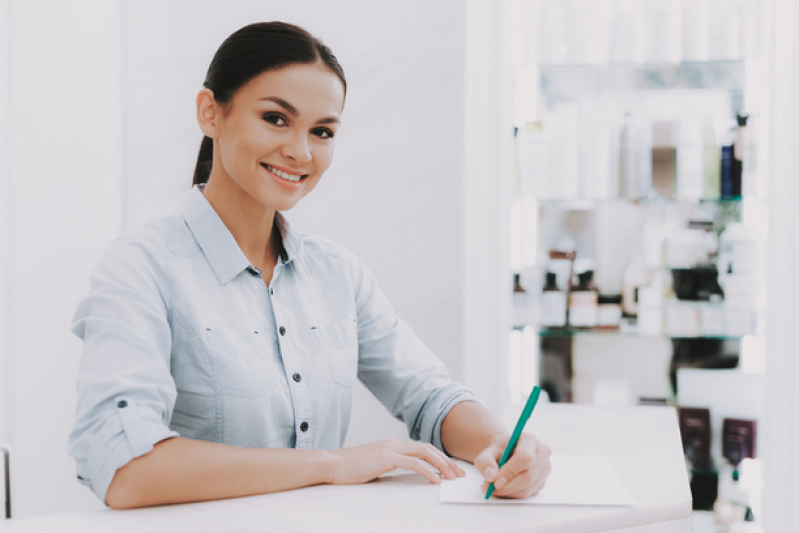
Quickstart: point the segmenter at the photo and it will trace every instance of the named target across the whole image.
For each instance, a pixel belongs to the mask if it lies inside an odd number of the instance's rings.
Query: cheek
[[[321,174],[329,167],[332,162],[333,156],[333,144],[332,142],[328,144],[320,147],[316,151],[315,156],[316,164],[316,168],[317,172]]]

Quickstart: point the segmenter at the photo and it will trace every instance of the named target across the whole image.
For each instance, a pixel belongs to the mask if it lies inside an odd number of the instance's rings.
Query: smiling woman
[[[90,292],[76,310],[73,330],[83,341],[77,419],[70,438],[70,452],[78,463],[78,478],[111,507],[120,508],[225,498],[285,490],[321,483],[363,483],[397,468],[413,470],[434,483],[464,475],[449,455],[475,463],[500,497],[526,497],[541,489],[550,470],[548,448],[529,435],[523,436],[510,460],[499,470],[496,464],[508,440],[507,432],[468,389],[452,381],[442,363],[394,313],[371,273],[346,249],[319,237],[297,233],[283,215],[314,188],[330,165],[346,92],[344,73],[330,50],[299,27],[281,23],[262,23],[245,27],[229,37],[216,53],[196,102],[198,123],[205,136],[194,177],[194,188],[183,211],[119,238],[103,255],[92,274]],[[354,448],[342,448],[349,424],[354,386],[358,378],[407,428],[414,442],[386,440]]]

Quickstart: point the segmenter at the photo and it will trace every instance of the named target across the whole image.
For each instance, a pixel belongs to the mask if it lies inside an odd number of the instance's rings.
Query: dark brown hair
[[[346,95],[346,79],[342,68],[330,49],[307,31],[297,26],[281,22],[266,22],[248,25],[230,35],[221,45],[215,54],[209,66],[203,86],[212,91],[216,102],[222,105],[228,104],[238,90],[251,80],[264,72],[277,70],[295,64],[312,64],[321,62],[341,80]],[[207,183],[210,175],[213,155],[213,140],[205,135],[201,143],[194,174],[193,184]]]

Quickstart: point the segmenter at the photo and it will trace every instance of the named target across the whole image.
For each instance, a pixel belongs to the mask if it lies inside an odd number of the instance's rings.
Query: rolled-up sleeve
[[[479,402],[474,392],[451,379],[442,361],[425,345],[405,322],[398,318],[388,300],[380,290],[372,273],[353,256],[349,255],[348,260],[356,297],[359,351],[358,377],[388,410],[393,416],[406,423],[410,438],[430,443],[445,452],[441,440],[441,425],[453,406],[463,401]]]
[[[167,275],[161,256],[153,243],[142,237],[117,240],[101,258],[91,274],[89,295],[78,305],[74,318],[72,332],[84,341],[77,381],[78,399],[75,425],[69,437],[69,453],[76,459],[78,479],[93,490],[103,502],[115,472],[131,460],[150,451],[156,443],[178,435],[168,427],[176,397],[176,387],[170,371],[171,334]]]

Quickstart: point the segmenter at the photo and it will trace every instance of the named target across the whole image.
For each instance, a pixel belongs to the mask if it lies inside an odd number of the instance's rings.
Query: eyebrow
[[[284,109],[290,114],[297,117],[300,113],[296,108],[284,99],[277,97],[263,97],[258,100],[272,102],[278,105]],[[320,119],[315,123],[320,124],[336,124],[340,123],[340,118],[333,116]]]

